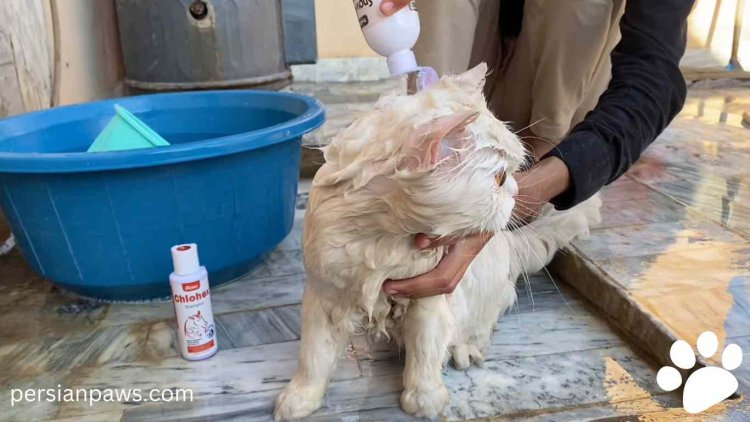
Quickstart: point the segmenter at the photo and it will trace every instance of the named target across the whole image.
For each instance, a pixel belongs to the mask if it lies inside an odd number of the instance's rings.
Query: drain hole
[[[201,20],[205,18],[208,14],[208,7],[205,1],[197,0],[191,3],[189,7],[189,11],[192,17],[197,20]]]

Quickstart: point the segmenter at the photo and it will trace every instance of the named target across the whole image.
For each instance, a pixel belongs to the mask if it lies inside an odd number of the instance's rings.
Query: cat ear
[[[471,69],[457,76],[457,80],[461,83],[472,89],[483,89],[485,78],[487,74],[488,70],[486,63],[482,62],[477,65]]]
[[[419,127],[416,131],[415,137],[406,144],[407,156],[404,163],[405,167],[411,170],[415,170],[420,167],[433,166],[440,160],[441,142],[443,139],[455,137],[465,131],[469,125],[475,121],[479,114],[478,112],[462,112],[439,117]]]

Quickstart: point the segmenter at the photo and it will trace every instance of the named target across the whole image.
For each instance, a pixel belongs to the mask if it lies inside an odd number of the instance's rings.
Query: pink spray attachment
[[[425,89],[429,88],[436,84],[439,80],[437,73],[433,68],[429,67],[420,67],[418,71],[417,80],[417,91],[421,91]]]

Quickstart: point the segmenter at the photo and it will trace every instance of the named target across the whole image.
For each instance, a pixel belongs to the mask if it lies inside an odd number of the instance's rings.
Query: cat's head
[[[314,186],[332,187],[353,201],[377,202],[380,206],[372,206],[373,211],[386,206],[388,214],[395,217],[395,226],[387,229],[409,233],[425,233],[437,236],[461,235],[482,231],[500,231],[508,225],[518,187],[513,174],[525,159],[525,151],[517,136],[489,112],[482,92],[487,66],[482,64],[462,74],[443,77],[436,85],[413,96],[385,95],[368,111],[332,140],[324,150],[326,164],[315,177]]]

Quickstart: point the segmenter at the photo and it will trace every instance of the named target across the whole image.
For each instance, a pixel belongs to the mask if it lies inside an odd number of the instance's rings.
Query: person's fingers
[[[457,241],[451,248],[448,254],[443,257],[436,268],[424,274],[404,280],[387,280],[383,286],[383,291],[388,295],[411,298],[419,298],[441,294],[448,294],[453,292],[461,280],[472,261],[479,253],[492,236],[492,233],[479,233]]]
[[[417,299],[439,295],[450,294],[454,292],[459,283],[460,277],[448,285],[447,287],[441,288],[437,290],[427,291],[416,293],[410,296],[403,296],[410,299]]]
[[[390,280],[383,284],[383,289],[386,294],[407,297],[421,297],[430,296],[436,294],[442,294],[451,293],[457,285],[465,270],[473,259],[476,254],[472,254],[467,241],[460,241],[448,255],[444,256],[436,268],[429,272],[412,278],[401,280]]]
[[[430,247],[432,243],[432,239],[428,236],[426,234],[420,233],[414,236],[415,244],[418,249],[426,249]]]
[[[540,182],[536,180],[537,164],[526,170],[518,172],[514,175],[519,187],[518,192],[515,198],[515,205],[512,212],[512,219],[511,228],[516,228],[524,226],[537,217],[544,203],[539,197],[539,190]]]
[[[409,297],[418,294],[434,291],[441,291],[449,287],[451,281],[446,273],[446,269],[440,267],[447,265],[443,263],[445,259],[435,269],[427,273],[412,278],[400,280],[390,280],[385,283],[383,288],[386,294],[398,296]]]
[[[412,0],[384,0],[380,5],[380,9],[383,14],[389,16],[395,13],[399,10],[408,5]]]

